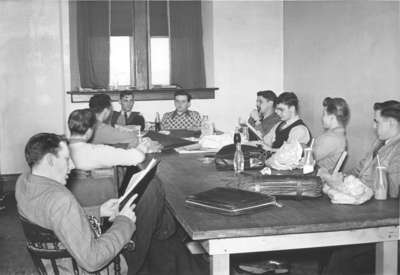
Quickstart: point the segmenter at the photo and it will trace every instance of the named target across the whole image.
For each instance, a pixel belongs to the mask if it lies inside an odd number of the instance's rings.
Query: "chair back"
[[[70,259],[72,263],[74,274],[79,274],[79,270],[76,262],[71,256],[68,251],[64,248],[53,231],[32,223],[22,216],[23,215],[18,214],[18,217],[22,225],[23,230],[27,243],[27,249],[30,254],[34,264],[40,275],[41,274],[47,274],[47,271],[42,261],[43,259],[51,261],[52,273],[55,274],[60,274],[55,260],[62,259]]]
[[[72,266],[74,275],[78,275],[80,274],[78,265],[74,258],[70,254],[63,246],[53,231],[49,230],[31,222],[18,213],[18,217],[22,225],[24,234],[27,242],[27,249],[30,254],[34,264],[40,275],[53,274],[57,275],[60,274],[56,261],[60,259],[70,259]],[[112,267],[114,272],[110,273],[118,275],[121,274],[120,256],[118,254],[110,264],[93,274],[100,274],[101,270],[106,270],[109,275]],[[52,271],[46,270],[42,260],[50,261]]]

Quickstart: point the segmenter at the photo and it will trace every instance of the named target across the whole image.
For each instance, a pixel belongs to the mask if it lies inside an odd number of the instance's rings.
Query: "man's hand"
[[[135,223],[136,221],[136,216],[134,212],[134,210],[136,206],[136,204],[133,204],[133,201],[137,198],[137,194],[135,194],[132,198],[128,200],[128,201],[123,208],[118,214],[119,215],[124,216],[131,220],[131,221]]]
[[[250,113],[250,117],[252,118],[257,122],[261,121],[260,120],[260,116],[259,113],[257,109],[255,109]]]
[[[111,220],[117,215],[118,211],[118,199],[110,199],[102,204],[100,207],[100,216],[103,217],[110,217],[110,221]]]
[[[160,152],[162,148],[162,145],[156,141],[154,141],[148,138],[144,138],[141,143],[136,148],[144,153],[151,153]]]

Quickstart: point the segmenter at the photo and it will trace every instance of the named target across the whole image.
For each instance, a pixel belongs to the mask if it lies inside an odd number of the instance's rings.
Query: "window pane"
[[[152,85],[170,85],[170,58],[169,41],[169,37],[151,37],[151,75]]]
[[[130,36],[111,36],[110,39],[110,86],[120,86],[124,85],[131,86],[131,76],[130,67],[131,69],[130,60]]]

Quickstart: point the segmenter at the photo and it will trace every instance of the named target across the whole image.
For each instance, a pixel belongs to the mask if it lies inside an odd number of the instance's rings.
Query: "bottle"
[[[387,174],[386,167],[378,165],[376,168],[375,180],[374,185],[374,196],[376,200],[387,200],[388,188]]]
[[[241,136],[239,131],[239,127],[237,127],[235,128],[234,139],[234,144],[241,143]]]
[[[207,115],[203,115],[203,116],[201,124],[201,135],[204,136],[213,135],[214,133],[214,128],[213,124],[209,119]]]
[[[155,131],[158,132],[161,130],[161,122],[159,112],[156,112],[155,123]]]
[[[304,149],[304,159],[303,174],[305,174],[312,173],[314,170],[315,160],[314,162],[313,152],[311,147],[308,147]]]
[[[239,142],[237,143],[236,144],[236,150],[235,152],[233,162],[235,175],[243,172],[244,170],[244,157],[243,153],[241,149],[241,143]]]

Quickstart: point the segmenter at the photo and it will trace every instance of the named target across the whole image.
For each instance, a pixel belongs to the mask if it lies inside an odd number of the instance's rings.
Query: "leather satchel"
[[[270,152],[265,152],[262,148],[251,146],[246,145],[242,145],[241,147],[244,157],[244,170],[260,169],[265,166],[265,161],[269,156]],[[230,144],[223,147],[216,153],[215,158],[215,164],[217,170],[234,170],[233,161],[234,156],[236,149],[235,144]]]

